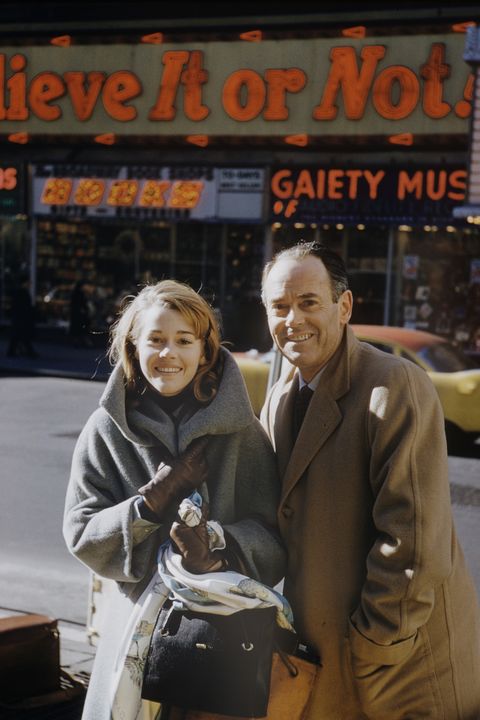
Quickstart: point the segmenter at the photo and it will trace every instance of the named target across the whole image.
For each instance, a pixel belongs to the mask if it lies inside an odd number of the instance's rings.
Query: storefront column
[[[175,278],[176,254],[176,250],[177,228],[176,223],[172,223],[170,226],[170,278]]]
[[[226,288],[226,281],[227,269],[226,265],[227,261],[227,251],[228,229],[227,225],[223,223],[221,233],[220,262],[220,276],[219,285],[220,291],[219,304],[221,312],[223,312],[225,306]]]
[[[390,325],[391,300],[392,285],[394,246],[394,238],[395,230],[393,226],[390,226],[388,233],[388,240],[386,264],[385,298],[384,308],[383,323],[385,325]]]
[[[30,291],[33,303],[35,302],[37,285],[37,223],[36,219],[32,219],[29,224],[29,231],[28,233],[30,241]]]
[[[264,265],[272,259],[273,253],[273,233],[271,224],[266,224],[265,228],[264,245],[264,256],[263,254]]]

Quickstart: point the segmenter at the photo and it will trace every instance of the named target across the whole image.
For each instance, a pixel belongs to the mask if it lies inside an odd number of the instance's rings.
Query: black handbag
[[[143,677],[142,698],[182,708],[243,717],[263,717],[267,714],[273,653],[277,635],[276,622],[276,609],[272,607],[243,610],[227,616],[208,613],[191,612],[172,605],[162,607],[156,622],[147,656]]]

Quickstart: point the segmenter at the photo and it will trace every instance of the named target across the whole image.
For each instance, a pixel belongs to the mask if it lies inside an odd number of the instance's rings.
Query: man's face
[[[343,293],[337,303],[333,302],[330,278],[322,261],[314,256],[310,255],[300,260],[286,257],[278,261],[271,270],[265,282],[264,288],[269,329],[275,343],[285,357],[294,365],[298,367],[304,379],[309,382],[328,361],[334,353],[340,343],[344,329],[350,318],[352,307],[352,295],[348,290]]]

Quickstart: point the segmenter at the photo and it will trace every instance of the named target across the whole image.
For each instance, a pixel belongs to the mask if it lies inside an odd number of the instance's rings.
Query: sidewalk
[[[95,346],[86,348],[76,348],[71,345],[68,338],[60,333],[38,333],[39,337],[34,344],[38,357],[7,357],[8,333],[5,328],[0,328],[0,375],[9,376],[47,376],[106,382],[110,371],[110,366],[106,356],[106,338],[98,337],[94,338]],[[76,624],[59,621],[58,626],[60,637],[60,660],[61,668],[87,687],[94,660],[96,648],[88,643],[86,627]],[[16,709],[11,711],[0,709],[1,720],[26,720],[34,717],[39,720],[80,720],[83,698],[29,710]],[[16,615],[16,611],[0,607],[0,617]]]
[[[68,337],[60,332],[53,333],[39,332],[39,337],[33,344],[38,355],[37,359],[24,356],[8,357],[6,353],[8,344],[8,333],[4,327],[0,331],[0,373],[10,375],[41,375],[100,381],[106,381],[110,371],[110,366],[106,356],[107,340],[106,336],[93,336],[94,345],[90,347],[75,348],[69,341]]]

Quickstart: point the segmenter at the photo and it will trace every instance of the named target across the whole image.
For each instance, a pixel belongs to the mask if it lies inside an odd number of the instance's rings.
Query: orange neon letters
[[[427,63],[422,66],[420,70],[420,75],[425,81],[424,85],[423,108],[426,115],[432,118],[443,118],[451,111],[451,105],[443,100],[443,80],[450,76],[450,66],[444,63],[445,51],[445,45],[442,43],[434,43],[431,48],[430,54]]]
[[[382,71],[375,81],[373,89],[373,104],[379,115],[389,120],[398,120],[409,116],[415,108],[418,102],[420,95],[420,87],[419,82],[415,74],[409,68],[402,66],[392,66]],[[393,88],[394,84],[398,84],[399,92],[397,102],[393,102]]]
[[[262,110],[265,102],[266,90],[264,82],[261,76],[253,70],[245,69],[234,71],[225,82],[222,93],[223,108],[232,119],[244,122],[256,118]]]
[[[124,122],[130,121],[136,118],[137,114],[137,109],[133,106],[125,103],[141,94],[142,87],[137,77],[132,73],[128,71],[117,71],[111,75],[106,79],[102,95],[103,103],[106,111],[113,119]]]
[[[88,73],[80,72],[64,72],[64,78],[71,101],[74,112],[78,120],[85,121],[91,117],[96,103],[101,91],[106,78],[106,73],[93,71]]]
[[[359,72],[356,55],[354,47],[339,47],[331,49],[330,56],[332,63],[327,81],[320,104],[313,111],[313,118],[317,120],[332,120],[337,116],[338,108],[334,103],[340,89],[342,89],[346,117],[351,120],[358,120],[363,116],[368,96],[379,60],[385,56],[386,47],[378,45],[362,47],[361,53],[362,65]]]
[[[286,104],[286,92],[298,93],[306,86],[306,76],[305,72],[297,68],[291,68],[286,70],[270,69],[265,70],[265,78],[267,85],[267,100],[265,110],[262,117],[266,120],[287,120],[289,116],[289,110]]]
[[[183,69],[189,58],[189,51],[168,51],[163,54],[162,61],[164,68],[159,93],[155,105],[150,111],[148,116],[150,120],[173,120],[176,115],[175,101]]]
[[[46,72],[38,75],[31,81],[28,91],[28,99],[31,110],[37,117],[43,120],[50,121],[58,119],[62,114],[61,108],[57,105],[50,105],[51,101],[62,97],[65,93],[65,85],[61,77],[55,73]]]
[[[13,190],[17,185],[17,169],[12,167],[8,167],[6,168],[0,168],[0,190]]]
[[[187,69],[182,72],[181,81],[185,86],[184,103],[184,111],[187,118],[194,121],[200,121],[205,119],[209,114],[209,108],[202,104],[202,85],[208,81],[208,72],[203,69],[203,52],[199,51],[192,51],[188,62]]]
[[[473,90],[473,75],[467,79],[459,97],[450,103],[444,99],[444,83],[451,75],[451,67],[446,61],[446,44],[431,43],[427,60],[418,68],[386,63],[387,45],[365,44],[359,49],[349,45],[331,47],[320,101],[312,110],[312,118],[319,123],[335,121],[341,109],[347,121],[360,121],[367,111],[389,121],[397,121],[422,112],[424,117],[439,120],[451,114],[465,120],[471,113]],[[45,122],[54,122],[64,115],[66,101],[70,103],[76,120],[86,122],[91,119],[98,104],[102,104],[106,115],[116,121],[126,123],[136,120],[138,112],[133,100],[144,92],[142,82],[136,74],[128,70],[118,70],[113,72],[69,70],[61,74],[48,70],[38,73],[30,80],[27,75],[27,56],[18,52],[10,56],[0,53],[0,121],[28,121],[31,115]],[[299,67],[276,68],[263,66],[258,70],[247,66],[233,71],[226,77],[218,101],[228,117],[243,124],[260,118],[266,122],[284,122],[290,119],[289,95],[299,93],[308,85],[313,86],[316,80]],[[204,86],[210,81],[203,50],[167,50],[161,55],[160,83],[148,115],[150,121],[172,122],[177,117],[177,96],[183,92],[182,114],[188,121],[199,122],[206,120],[212,110],[203,103]],[[296,134],[285,128],[286,138],[311,136],[311,129],[297,129]],[[332,193],[341,193],[336,181],[331,177]],[[389,127],[385,134],[394,135],[397,129]],[[403,128],[404,133],[411,132],[412,128]],[[319,61],[314,67],[323,67]]]

